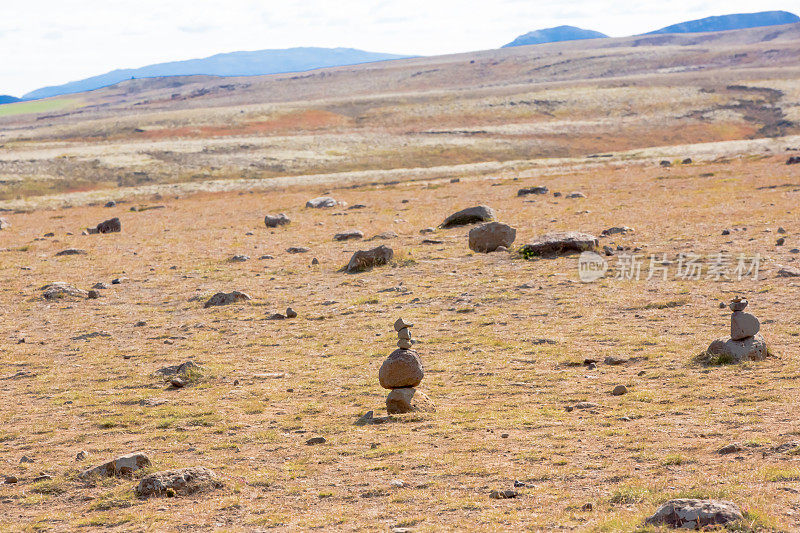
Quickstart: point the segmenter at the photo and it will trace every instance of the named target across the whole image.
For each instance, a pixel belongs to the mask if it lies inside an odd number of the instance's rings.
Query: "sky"
[[[614,37],[643,33],[682,21],[722,14],[771,10],[800,11],[798,0],[765,0],[756,4],[748,0],[641,0],[629,3],[618,0],[491,0],[476,3],[465,0],[29,0],[0,0],[0,94],[19,96],[37,88],[78,80],[120,68],[135,68],[155,63],[204,57],[226,52],[307,46],[360,48],[367,51],[415,55],[433,55],[497,48],[528,31],[561,25],[571,25],[602,32]]]

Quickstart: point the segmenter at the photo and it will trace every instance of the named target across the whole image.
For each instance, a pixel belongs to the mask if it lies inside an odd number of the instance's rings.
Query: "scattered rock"
[[[6,218],[2,217],[0,217],[0,230],[10,229],[11,225],[10,221]]]
[[[579,192],[572,192],[568,194],[567,194],[565,198],[570,199],[582,198],[586,198],[586,194]]]
[[[162,471],[147,475],[141,479],[135,490],[137,497],[142,498],[153,496],[169,496],[194,494],[201,491],[217,489],[223,487],[222,483],[214,472],[203,467],[191,467],[179,469]]]
[[[271,215],[269,214],[265,216],[265,226],[269,228],[275,228],[279,226],[286,225],[290,224],[291,220],[285,213],[280,213],[276,215]]]
[[[19,481],[17,477],[12,475],[7,475],[9,476],[5,476],[4,483],[7,484],[15,484]]]
[[[518,491],[509,489],[505,490],[492,490],[490,494],[490,499],[508,499],[515,498],[519,495]]]
[[[142,453],[132,453],[127,455],[121,456],[98,466],[87,469],[81,472],[79,476],[84,479],[93,476],[109,477],[114,476],[127,476],[140,469],[151,465],[150,461],[148,457]]]
[[[534,256],[542,256],[559,255],[594,250],[598,245],[598,239],[590,234],[575,232],[556,232],[543,235],[534,242],[523,246],[520,251],[525,257]]]
[[[385,245],[382,245],[372,249],[355,252],[348,264],[343,270],[349,273],[360,272],[371,268],[389,263],[392,259],[394,255],[393,250]]]
[[[363,209],[367,207],[367,205],[358,203],[360,204],[355,204],[347,208],[348,210],[352,210]]]
[[[422,363],[417,353],[411,350],[401,348],[392,352],[379,368],[379,380],[381,387],[388,389],[415,387],[421,382],[424,376],[424,371]]]
[[[609,356],[604,359],[604,364],[609,365],[621,365],[626,363],[630,360],[629,359],[622,357],[613,356]]]
[[[356,230],[351,230],[339,233],[334,235],[334,241],[342,241],[362,239],[364,235],[362,231]]]
[[[68,249],[63,250],[55,254],[55,256],[64,256],[83,255],[87,255],[87,252],[85,250],[72,248],[68,248]]]
[[[388,240],[393,239],[398,237],[397,233],[393,231],[387,231],[375,235],[369,239],[370,241],[379,240]]]
[[[510,248],[516,237],[516,230],[508,225],[497,222],[491,222],[474,228],[469,231],[468,238],[469,248],[475,252],[484,253],[492,252],[501,247]]]
[[[204,308],[208,308],[214,306],[222,306],[251,300],[250,296],[242,292],[237,291],[233,291],[228,293],[219,292],[215,294],[204,304]]]
[[[181,376],[185,377],[194,372],[199,372],[200,367],[192,361],[188,360],[181,364],[164,367],[155,371],[154,375],[166,378],[169,378],[173,376]]]
[[[777,233],[780,234],[785,234],[787,233],[785,229],[783,227],[779,227],[777,230]]]
[[[111,219],[104,221],[100,223],[96,226],[96,233],[100,233],[102,234],[116,232],[121,232],[121,224],[120,219],[115,217]]]
[[[98,282],[91,288],[96,289],[108,289],[109,287],[107,284],[102,282]]]
[[[313,258],[311,262],[311,265],[319,265],[320,263],[318,259],[317,258]]]
[[[286,318],[293,319],[291,318],[295,318],[298,316],[296,312],[290,307],[288,307],[286,311]]]
[[[250,258],[250,257],[246,255],[233,255],[229,260],[229,262],[245,262],[251,259]]]
[[[783,246],[785,243],[785,237],[781,237],[776,240],[776,246]]]
[[[635,231],[631,228],[626,226],[622,226],[620,227],[613,227],[606,229],[601,232],[601,236],[609,236],[617,234],[626,234]]]
[[[729,235],[731,234],[731,230],[729,229],[723,229],[721,234],[724,235]]]
[[[187,385],[187,381],[180,377],[175,377],[170,380],[170,384],[172,388],[177,389],[185,387]]]
[[[43,293],[43,298],[47,300],[57,300],[71,298],[88,298],[88,292],[63,282],[55,282],[42,287]]]
[[[666,160],[662,160],[661,162],[660,160],[660,166],[663,167],[671,167],[672,165],[670,161]]]
[[[588,502],[582,506],[581,510],[585,512],[588,512],[593,510],[593,504],[590,502]]]
[[[104,207],[109,208],[116,207],[117,203],[116,202],[112,200],[113,201],[108,201],[104,206]]]
[[[618,385],[612,390],[612,395],[616,396],[620,396],[625,394],[628,392],[628,388],[624,385]]]
[[[573,408],[580,409],[589,409],[598,407],[598,404],[590,402],[584,401],[575,404]]]
[[[693,162],[694,161],[690,158],[686,158],[681,161],[681,164],[692,164]]]
[[[48,474],[43,474],[33,478],[31,481],[33,483],[50,480],[52,479],[52,476]]]
[[[337,206],[337,201],[331,197],[317,197],[306,202],[306,208],[328,208]]]
[[[96,299],[100,298],[100,293],[96,290],[89,290],[87,294],[87,298],[90,299]]]
[[[259,257],[259,260],[267,260],[274,259],[274,256],[267,254],[266,254]]]
[[[267,320],[282,320],[286,319],[286,316],[279,313],[273,313],[267,317]]]
[[[294,246],[286,249],[287,253],[296,254],[302,253],[306,253],[310,251],[310,248],[306,247],[298,246]]]
[[[744,447],[738,443],[731,443],[719,449],[717,453],[721,455],[725,455],[739,452],[744,451]]]
[[[777,271],[777,277],[800,277],[800,269],[794,267],[784,266]]]
[[[445,219],[440,226],[442,228],[449,228],[459,226],[472,224],[480,222],[488,222],[495,219],[495,213],[489,206],[477,206],[465,209],[452,214]]]
[[[88,452],[84,451],[78,451],[76,455],[76,459],[77,461],[81,461],[85,460],[88,456]]]
[[[419,231],[419,233],[423,235],[428,234],[434,233],[435,232],[435,228],[431,227],[427,227],[429,228],[424,228]]]
[[[786,164],[786,165],[799,164],[800,162],[800,156],[792,156],[787,159]]]
[[[389,394],[386,399],[387,412],[390,414],[399,414],[413,412],[431,412],[435,411],[435,406],[428,396],[413,387],[404,387],[402,388],[394,388]]]
[[[34,463],[34,460],[31,458],[27,456],[23,455],[20,459],[20,463],[23,464],[29,464]]]
[[[326,439],[323,437],[314,437],[312,438],[311,438],[306,441],[306,445],[313,445],[322,444],[326,443]]]
[[[535,187],[523,188],[519,189],[517,193],[517,197],[525,196],[533,194],[541,195],[542,194],[547,194],[549,191],[547,187],[543,186],[533,186]]]
[[[720,525],[743,519],[742,513],[734,503],[725,501],[692,499],[675,499],[667,502],[659,507],[655,514],[645,520],[647,524],[658,525],[663,524],[674,528],[685,529],[700,529],[707,526]]]

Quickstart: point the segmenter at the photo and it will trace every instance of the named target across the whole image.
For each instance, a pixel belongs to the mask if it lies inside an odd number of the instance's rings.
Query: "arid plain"
[[[507,49],[263,77],[134,80],[92,93],[0,107],[0,216],[11,224],[0,231],[0,398],[0,475],[17,483],[0,483],[0,527],[6,530],[303,530],[650,531],[643,521],[665,500],[686,495],[735,501],[745,513],[739,531],[800,531],[800,425],[796,415],[800,381],[796,350],[800,328],[799,278],[777,274],[800,267],[800,165],[785,164],[800,148],[800,27],[794,25],[714,34],[643,37]],[[436,405],[436,412],[392,416],[378,424],[353,425],[366,411],[387,415],[377,369],[396,344],[393,322],[399,317],[412,321],[426,375],[421,387]],[[136,450],[148,455],[155,470],[200,466],[216,471],[223,486],[176,497],[137,498],[133,490],[141,475],[82,480],[80,471]],[[765,361],[702,367],[693,358],[729,329],[729,312],[719,306],[739,294],[747,296],[773,355]],[[611,250],[607,275],[591,284],[579,281],[577,256],[527,260],[514,250],[547,232],[576,230],[592,234],[623,225],[632,230],[598,239]],[[419,234],[459,209],[488,205],[518,233],[510,252],[474,253],[467,247],[468,226]],[[354,251],[381,244],[394,248],[393,262],[356,275],[340,272]],[[45,300],[41,287],[59,280],[84,290],[105,282],[98,299]],[[199,366],[185,387],[173,388],[154,371],[191,360]],[[249,294],[251,301],[204,309],[211,294],[235,290]],[[703,273],[692,278],[678,276],[678,255],[700,255]],[[733,273],[739,255],[760,257],[757,279]],[[120,233],[82,235],[82,230],[114,216],[122,220]],[[327,209],[306,209],[305,201],[325,194],[348,204]],[[623,259],[632,253],[642,261],[640,279],[624,274]],[[707,275],[719,254],[733,261],[725,278]],[[283,212],[292,220],[288,226],[265,228],[264,215]],[[364,240],[336,242],[332,236],[349,228],[363,231]],[[547,195],[516,196],[520,188],[546,185]],[[492,499],[492,490],[516,489],[516,498]],[[652,256],[667,270],[648,279]],[[298,318],[268,320],[291,306]],[[86,254],[56,256],[67,248]],[[735,453],[718,453],[735,442]],[[610,394],[620,384],[628,394]]]

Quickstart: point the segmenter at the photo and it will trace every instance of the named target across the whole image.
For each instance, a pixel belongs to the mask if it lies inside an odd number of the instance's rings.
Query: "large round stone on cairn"
[[[420,359],[417,353],[412,350],[400,348],[391,353],[381,366],[379,370],[379,382],[382,387],[388,389],[395,389],[405,387],[414,387],[420,384],[424,376],[424,370]]]
[[[729,305],[732,311],[731,320],[731,335],[720,338],[711,343],[704,355],[707,360],[713,359],[720,363],[739,363],[745,361],[760,361],[765,359],[770,355],[765,339],[759,334],[760,328],[760,321],[753,315],[742,311],[748,306],[748,300],[737,296]]]

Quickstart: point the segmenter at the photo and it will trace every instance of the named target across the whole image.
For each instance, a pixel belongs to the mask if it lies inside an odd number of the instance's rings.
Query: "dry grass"
[[[0,297],[4,303],[0,387],[6,401],[0,415],[0,473],[19,476],[19,485],[0,485],[1,529],[211,530],[377,530],[396,525],[420,530],[635,530],[663,499],[685,495],[723,497],[741,504],[755,528],[798,529],[794,490],[800,489],[795,456],[768,451],[800,434],[795,414],[800,375],[792,363],[798,335],[797,281],[773,277],[777,264],[796,264],[797,200],[800,168],[784,166],[782,155],[707,161],[665,169],[656,164],[618,161],[531,178],[512,170],[450,184],[448,179],[330,190],[338,199],[369,206],[361,210],[305,210],[304,201],[327,190],[297,186],[281,192],[204,194],[155,200],[167,208],[133,213],[126,202],[113,209],[89,206],[6,215],[14,226],[0,233]],[[760,252],[764,256],[760,281],[625,281],[609,277],[591,285],[578,282],[576,257],[529,262],[506,254],[472,254],[466,246],[466,229],[436,231],[442,245],[422,245],[418,229],[436,225],[453,210],[480,203],[493,206],[503,221],[516,226],[520,245],[545,231],[575,229],[598,233],[607,226],[632,225],[635,233],[610,238],[617,244],[642,247],[644,254]],[[363,428],[351,425],[364,411],[385,409],[376,369],[394,346],[393,320],[400,315],[413,320],[427,372],[423,387],[438,405],[438,412]],[[146,451],[159,469],[203,464],[224,476],[225,489],[189,497],[140,501],[131,495],[135,480],[109,480],[86,486],[74,476],[79,468],[134,450]],[[771,346],[782,357],[755,364],[702,368],[691,358],[727,330],[727,313],[716,305],[738,293],[746,293]],[[390,243],[401,261],[357,276],[337,273],[353,251],[374,243],[332,242],[332,234],[352,227],[371,235],[390,230],[400,235]],[[60,279],[84,288],[122,276],[129,280],[104,291],[101,300],[46,302],[38,298],[42,284]],[[168,391],[152,371],[189,359],[203,365],[202,377],[186,389]],[[253,295],[250,304],[208,309],[189,298],[236,289]],[[554,191],[584,191],[588,199],[516,198],[517,188],[542,184]],[[115,215],[122,219],[122,234],[79,236],[81,229]],[[576,362],[611,355],[633,357],[629,364],[588,371]],[[514,479],[527,483],[518,499],[491,500],[488,492],[512,487]],[[263,227],[266,212],[287,212],[293,224],[275,231]],[[754,443],[740,458],[716,455],[716,450],[732,441]],[[290,305],[300,313],[294,321],[267,321],[265,317]],[[584,399],[600,404],[596,410],[566,412],[564,408]],[[87,249],[87,256],[53,257],[67,246]],[[786,246],[774,247],[778,225],[789,231]],[[248,263],[232,264],[225,260],[239,252],[253,257]],[[617,398],[609,393],[616,384],[626,384],[632,392]],[[310,254],[285,254],[291,244],[311,247]],[[306,447],[307,438],[322,435],[328,443]],[[722,237],[721,228],[743,226],[749,229]],[[40,471],[52,474],[54,480],[31,484]],[[83,341],[74,338],[92,331],[110,333]],[[84,464],[73,460],[78,450],[91,452]],[[405,488],[392,488],[391,479],[403,479]],[[381,292],[402,283],[405,291]],[[36,462],[19,464],[22,454]]]

